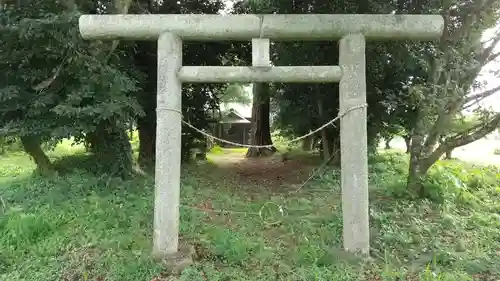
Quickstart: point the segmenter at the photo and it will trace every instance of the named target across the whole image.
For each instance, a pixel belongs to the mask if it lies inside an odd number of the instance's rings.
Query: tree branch
[[[456,43],[459,39],[464,37],[465,30],[469,30],[470,26],[474,23],[474,19],[476,19],[485,8],[492,5],[496,0],[487,0],[482,3],[476,3],[481,1],[474,1],[469,7],[464,9],[465,11],[460,15],[456,15],[462,18],[463,23],[461,27],[451,34],[447,34],[443,36],[442,41],[447,41],[452,43]],[[446,13],[448,17],[451,15],[450,7]],[[445,23],[449,23],[449,17],[448,20],[445,16]]]
[[[496,59],[500,54],[500,52],[493,54],[493,51],[500,41],[500,31],[496,32],[495,36],[491,39],[484,43],[485,44],[491,42],[489,46],[483,49],[481,53],[477,58],[481,65],[484,65]]]
[[[115,0],[114,3],[114,8],[118,15],[119,14],[128,14],[129,9],[132,3],[132,0]],[[111,46],[111,48],[105,59],[106,63],[110,58],[111,56],[117,48],[119,44],[120,40],[113,40]]]
[[[463,104],[465,105],[472,101],[479,99],[483,99],[496,93],[500,91],[500,85],[498,86],[480,93],[475,94],[467,96],[465,99]]]
[[[496,52],[498,53],[491,54],[485,62],[484,65],[485,65],[495,60],[499,57],[500,57],[500,52]]]
[[[464,132],[459,134],[452,138],[446,139],[441,143],[439,147],[430,154],[424,161],[425,164],[423,166],[430,168],[442,155],[448,151],[456,148],[462,146],[469,144],[482,138],[496,129],[500,126],[500,112],[497,115],[485,124],[481,123],[469,129]]]
[[[426,153],[430,152],[438,141],[441,136],[443,131],[448,127],[451,122],[453,118],[460,109],[461,105],[461,98],[452,101],[439,111],[437,120],[433,126],[430,130],[425,141],[423,145]],[[446,85],[448,82],[450,77],[445,77]]]
[[[462,107],[462,110],[466,110],[474,106],[475,105],[479,104],[483,99],[484,101],[485,96],[484,98],[479,98],[475,100],[475,101],[465,105],[465,106]]]
[[[496,87],[483,92],[465,97],[464,99],[460,98],[451,103],[439,113],[438,118],[434,125],[430,131],[424,143],[424,149],[426,149],[434,146],[438,139],[439,139],[440,133],[451,121],[456,113],[461,109],[468,108],[479,102],[479,101],[500,91],[500,85]],[[474,80],[475,79],[481,68],[478,68],[477,72],[474,76]],[[485,54],[493,49],[485,51],[483,54]],[[477,101],[470,104],[467,104],[473,101]],[[500,35],[498,38],[500,42]],[[491,54],[489,53],[486,55],[488,56]],[[480,65],[483,66],[484,64]]]
[[[36,85],[32,86],[32,89],[36,91],[40,92],[46,89],[47,88],[56,80],[60,73],[62,69],[62,67],[68,58],[69,54],[69,51],[67,51],[62,61],[59,65],[54,73],[51,77],[49,77]]]
[[[500,113],[497,113],[495,116],[485,123],[486,122],[482,122],[463,132],[455,135],[455,136],[444,141],[444,145],[449,149],[453,149],[457,147],[463,146],[478,140],[484,137],[496,129],[500,126]]]

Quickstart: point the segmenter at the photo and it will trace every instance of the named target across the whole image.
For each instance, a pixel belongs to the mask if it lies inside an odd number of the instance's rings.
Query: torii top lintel
[[[184,40],[194,41],[237,40],[250,40],[254,38],[268,38],[272,40],[335,40],[351,33],[362,33],[367,39],[384,40],[431,40],[439,38],[443,34],[444,20],[441,15],[404,15],[382,14],[250,14],[231,15],[187,14],[163,14],[143,15],[82,15],[79,19],[79,28],[83,39],[91,39],[112,40],[116,39],[143,40],[157,40],[161,33],[170,32],[176,34]]]

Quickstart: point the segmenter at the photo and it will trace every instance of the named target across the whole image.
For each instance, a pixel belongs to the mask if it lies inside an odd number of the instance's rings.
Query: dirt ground
[[[301,184],[308,179],[313,171],[320,165],[321,161],[318,157],[304,155],[292,157],[284,162],[282,156],[278,153],[270,157],[248,158],[241,151],[233,152],[230,151],[223,154],[209,155],[209,159],[217,168],[218,174],[225,175],[241,185],[246,185],[273,188],[282,187],[292,187]]]
[[[292,155],[284,162],[279,152],[270,157],[250,158],[245,157],[246,149],[226,149],[221,153],[208,155],[210,162],[215,169],[207,169],[204,176],[215,180],[224,177],[225,184],[233,184],[240,187],[246,186],[250,188],[255,188],[269,190],[284,190],[293,189],[298,187],[308,180],[315,171],[322,164],[322,159],[316,155],[307,155],[303,154],[297,155]],[[461,160],[481,164],[500,164],[500,155],[494,155],[495,148],[500,148],[500,141],[492,139],[483,139],[468,145],[458,148],[453,152],[453,156]],[[403,139],[394,139],[391,143],[392,148],[404,150],[405,146]]]

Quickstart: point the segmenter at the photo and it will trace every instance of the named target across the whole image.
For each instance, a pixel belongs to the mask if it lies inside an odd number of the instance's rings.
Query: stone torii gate
[[[160,257],[176,254],[178,250],[181,142],[181,88],[183,82],[197,83],[256,82],[309,82],[313,83],[328,82],[340,82],[340,113],[348,111],[340,120],[342,209],[343,213],[343,244],[345,251],[369,253],[369,224],[367,140],[366,81],[365,40],[432,40],[440,37],[444,29],[444,19],[438,15],[344,14],[273,14],[255,15],[157,14],[153,15],[82,15],[79,20],[80,33],[84,39],[117,40],[158,40],[157,116],[155,186],[154,237],[153,255]],[[339,66],[298,66],[270,67],[269,48],[270,40],[333,40],[340,39],[340,53]],[[182,44],[183,40],[207,41],[224,40],[252,41],[252,66],[244,67],[222,66],[182,66]],[[354,107],[360,107],[350,111]]]

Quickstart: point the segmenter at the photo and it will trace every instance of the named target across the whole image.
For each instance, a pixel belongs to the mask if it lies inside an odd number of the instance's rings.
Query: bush
[[[495,191],[496,187],[500,186],[500,167],[492,166],[484,167],[453,160],[438,161],[430,170],[424,182],[424,194],[427,199],[437,203],[443,203],[447,201],[463,204],[474,205],[488,198],[500,197],[499,191]],[[372,184],[378,187],[377,190],[382,192],[386,195],[398,198],[412,198],[406,187],[406,180],[408,172],[408,162],[407,155],[400,153],[382,153],[384,154],[370,156],[369,160],[370,166],[370,180]],[[487,197],[478,198],[481,194]]]
[[[441,202],[447,200],[463,204],[474,205],[487,198],[500,197],[500,193],[494,190],[500,185],[500,168],[494,166],[484,167],[472,165],[466,163],[455,161],[439,162],[430,172],[427,178],[425,188],[429,194],[429,198],[435,201]]]
[[[7,152],[14,152],[23,151],[23,148],[21,143],[19,139],[17,138],[6,136],[0,136],[0,154],[4,154]]]

